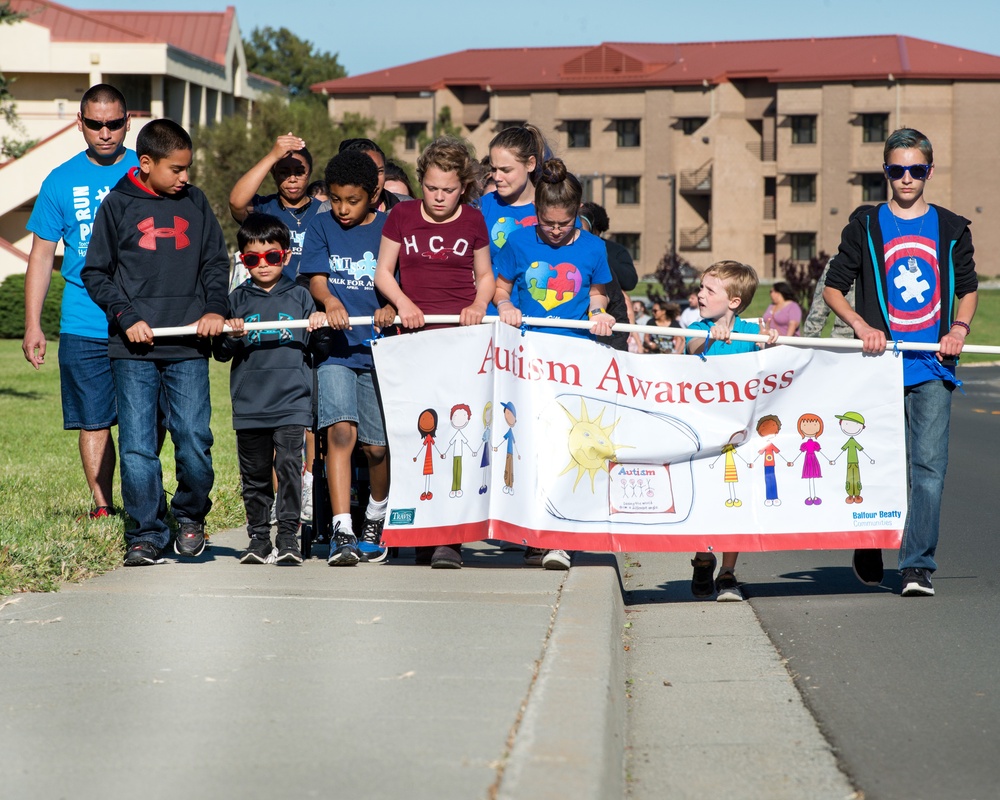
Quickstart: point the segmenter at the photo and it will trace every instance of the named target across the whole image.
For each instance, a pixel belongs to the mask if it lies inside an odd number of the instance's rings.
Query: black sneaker
[[[174,542],[174,550],[176,554],[187,557],[197,557],[204,551],[206,543],[203,523],[183,522]]]
[[[131,545],[128,549],[124,558],[124,566],[128,567],[154,565],[160,556],[160,551],[156,546],[147,541],[140,541]]]
[[[715,588],[717,593],[716,602],[741,602],[745,599],[733,572],[721,572],[715,583]]]
[[[541,566],[545,555],[547,551],[545,549],[529,547],[524,552],[523,559],[525,566]]]
[[[303,563],[303,557],[300,549],[297,535],[293,534],[279,534],[276,539],[277,554],[275,563],[297,565]]]
[[[882,553],[880,549],[855,549],[852,560],[852,568],[857,579],[867,586],[877,586],[881,584],[884,576]]]
[[[357,545],[357,539],[353,534],[342,530],[339,521],[334,528],[331,537],[328,564],[332,566],[354,566],[359,562],[360,558]]]
[[[388,549],[381,544],[381,536],[385,521],[384,517],[379,519],[373,519],[366,516],[364,522],[358,544],[359,557],[362,562],[373,563],[379,563],[385,561],[388,555]]]
[[[461,569],[462,565],[461,550],[461,545],[444,545],[435,548],[431,558],[431,569]]]
[[[695,558],[690,561],[693,568],[693,572],[691,584],[691,591],[694,597],[703,598],[712,596],[715,591],[714,578],[714,574],[717,563],[715,556],[707,560]]]
[[[267,563],[273,551],[273,547],[270,538],[251,538],[247,548],[240,558],[240,563],[247,564],[263,564]]]
[[[907,568],[902,571],[902,596],[934,596],[934,591],[930,577],[930,573],[927,569],[921,568]]]

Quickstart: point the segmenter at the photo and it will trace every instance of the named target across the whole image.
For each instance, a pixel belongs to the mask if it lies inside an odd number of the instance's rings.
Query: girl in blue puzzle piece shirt
[[[582,196],[582,187],[560,159],[553,158],[545,162],[535,193],[537,225],[513,233],[497,257],[497,285],[494,301],[503,322],[520,327],[522,316],[547,317],[570,320],[591,320],[590,335],[609,336],[615,320],[606,310],[607,303],[606,284],[612,280],[605,247],[601,239],[576,227],[577,214]],[[580,329],[541,328],[547,332],[583,336],[588,335]],[[516,285],[518,292],[516,306],[511,300],[511,292]]]

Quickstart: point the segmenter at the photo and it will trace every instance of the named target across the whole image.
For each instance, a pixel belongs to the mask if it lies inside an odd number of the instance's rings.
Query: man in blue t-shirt
[[[43,183],[26,228],[34,234],[25,279],[25,333],[22,346],[26,359],[37,369],[45,362],[46,340],[41,327],[42,308],[50,285],[57,246],[61,239],[65,246],[61,271],[66,282],[63,292],[58,357],[61,384],[64,430],[79,430],[79,446],[85,477],[93,497],[92,519],[111,515],[115,451],[110,429],[117,421],[115,394],[108,355],[108,321],[103,311],[91,300],[80,278],[97,209],[114,185],[132,167],[139,166],[135,153],[123,147],[130,123],[123,94],[111,85],[99,84],[88,89],[82,99],[77,121],[88,148],[52,171]]]

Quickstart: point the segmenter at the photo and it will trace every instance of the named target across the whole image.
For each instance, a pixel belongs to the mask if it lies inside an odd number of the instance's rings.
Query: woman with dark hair
[[[643,352],[667,354],[684,352],[685,339],[681,336],[654,336],[646,333],[643,342]],[[678,328],[683,327],[677,322],[680,312],[680,307],[676,304],[661,300],[655,300],[652,304],[652,321],[648,324],[669,328]]]
[[[795,294],[788,282],[776,282],[772,287],[770,293],[771,303],[765,311],[763,317],[764,327],[776,328],[781,336],[797,336],[802,322],[802,311],[795,299]]]

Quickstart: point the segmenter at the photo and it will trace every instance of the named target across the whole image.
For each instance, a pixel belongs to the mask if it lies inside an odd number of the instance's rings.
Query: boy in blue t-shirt
[[[387,551],[380,544],[387,504],[388,482],[387,444],[377,390],[368,326],[351,328],[349,316],[371,317],[382,307],[374,286],[375,268],[386,215],[371,207],[378,190],[378,168],[365,153],[347,150],[330,159],[325,174],[332,211],[317,216],[310,225],[299,269],[300,274],[310,276],[310,290],[317,304],[324,308],[332,335],[331,355],[318,367],[319,427],[326,430],[327,447],[326,469],[333,515],[333,527],[328,563],[332,566],[352,566],[362,560],[376,563],[385,559]],[[351,457],[359,439],[368,462],[371,492],[360,539],[353,533],[350,509]]]
[[[688,327],[691,331],[708,331],[708,337],[687,338],[687,351],[692,354],[719,355],[754,352],[759,346],[755,342],[731,340],[731,333],[768,335],[771,344],[777,340],[778,332],[740,319],[738,314],[752,302],[758,283],[758,278],[753,268],[735,261],[720,261],[707,268],[702,276],[698,297],[701,319]],[[692,560],[693,572],[691,587],[694,597],[709,597],[716,592],[718,602],[740,601],[744,598],[734,574],[739,552],[724,552],[719,576],[713,580],[716,564],[715,554],[699,551]]]

